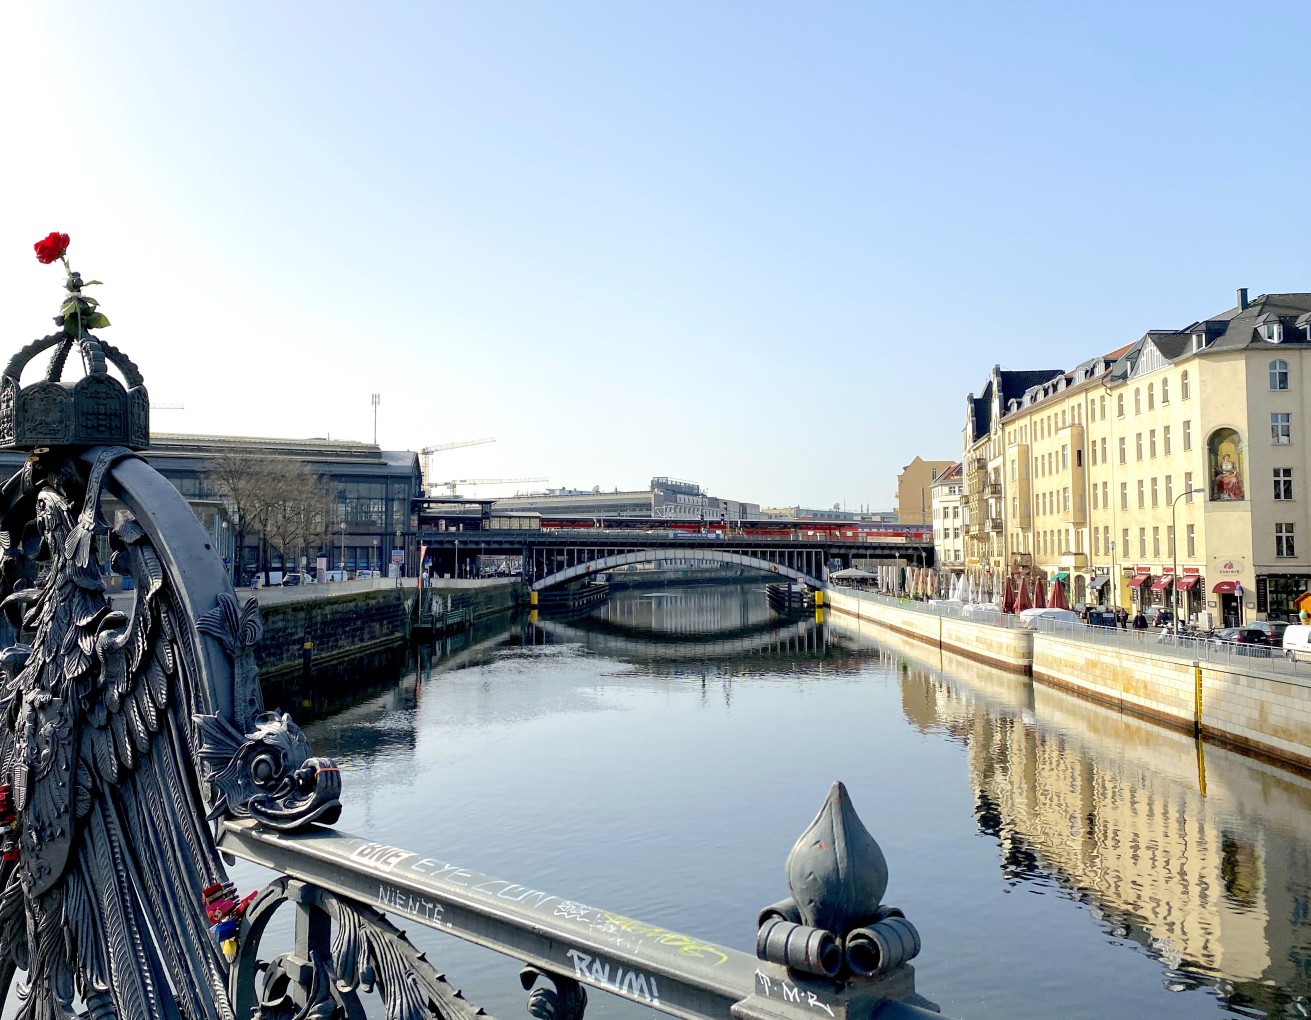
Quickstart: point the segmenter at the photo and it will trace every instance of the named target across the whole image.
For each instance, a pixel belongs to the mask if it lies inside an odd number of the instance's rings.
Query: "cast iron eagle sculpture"
[[[18,987],[21,1020],[196,1018],[230,1020],[227,960],[211,933],[202,893],[227,880],[209,823],[220,814],[243,815],[284,829],[335,818],[340,809],[337,772],[329,761],[312,758],[302,735],[285,716],[262,712],[250,649],[260,632],[253,603],[242,612],[229,590],[213,606],[197,608],[140,523],[122,509],[112,530],[101,514],[101,490],[114,463],[136,455],[118,446],[80,456],[34,457],[0,488],[0,591],[7,593],[0,605],[18,625],[23,642],[0,652],[0,997],[18,969],[28,972]],[[202,680],[201,644],[217,640],[251,693],[237,719],[224,718]],[[96,550],[107,542],[115,568],[135,581],[131,612],[114,611],[107,597]]]

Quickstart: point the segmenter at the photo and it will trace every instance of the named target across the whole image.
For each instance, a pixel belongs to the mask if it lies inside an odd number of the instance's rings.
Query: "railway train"
[[[734,537],[817,539],[821,540],[886,542],[912,544],[932,544],[932,525],[816,520],[749,520],[727,523],[684,519],[580,516],[543,516],[529,523],[522,515],[516,515],[518,528],[536,526],[545,531],[588,530],[637,530],[722,536],[726,531]],[[497,528],[499,515],[492,514],[491,526]]]

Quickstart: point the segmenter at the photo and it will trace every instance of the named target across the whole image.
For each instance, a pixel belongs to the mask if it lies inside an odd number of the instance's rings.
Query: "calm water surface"
[[[701,587],[620,594],[591,619],[484,630],[411,666],[399,682],[306,726],[316,751],[341,760],[347,804],[339,828],[407,847],[469,868],[751,952],[757,910],[786,895],[783,860],[839,778],[888,859],[891,875],[886,901],[901,906],[923,935],[916,987],[951,1016],[963,1018],[1305,1016],[1311,979],[1311,782],[1110,712],[1015,677],[835,616],[824,627],[771,620],[759,587]],[[525,1016],[515,962],[411,926],[411,934],[470,999],[502,1018]],[[635,1016],[640,1008],[594,991],[587,1015]],[[245,887],[265,880],[243,864],[236,876]]]

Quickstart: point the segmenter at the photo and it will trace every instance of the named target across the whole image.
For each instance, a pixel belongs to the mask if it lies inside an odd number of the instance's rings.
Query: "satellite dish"
[[[601,490],[599,485],[594,485],[592,492],[594,494],[600,494]]]

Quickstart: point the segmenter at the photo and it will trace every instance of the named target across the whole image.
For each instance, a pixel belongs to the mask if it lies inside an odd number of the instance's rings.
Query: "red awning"
[[[1152,583],[1151,590],[1156,591],[1161,591],[1167,589],[1171,585],[1173,578],[1171,575],[1163,575]]]
[[[1180,591],[1186,591],[1198,584],[1200,580],[1200,576],[1196,575],[1186,575],[1179,578],[1177,589]]]
[[[1150,580],[1151,576],[1150,574],[1138,574],[1128,580],[1128,585],[1131,587],[1138,588]]]
[[[1234,594],[1238,582],[1234,581],[1219,581],[1212,589],[1213,593],[1226,594]]]

